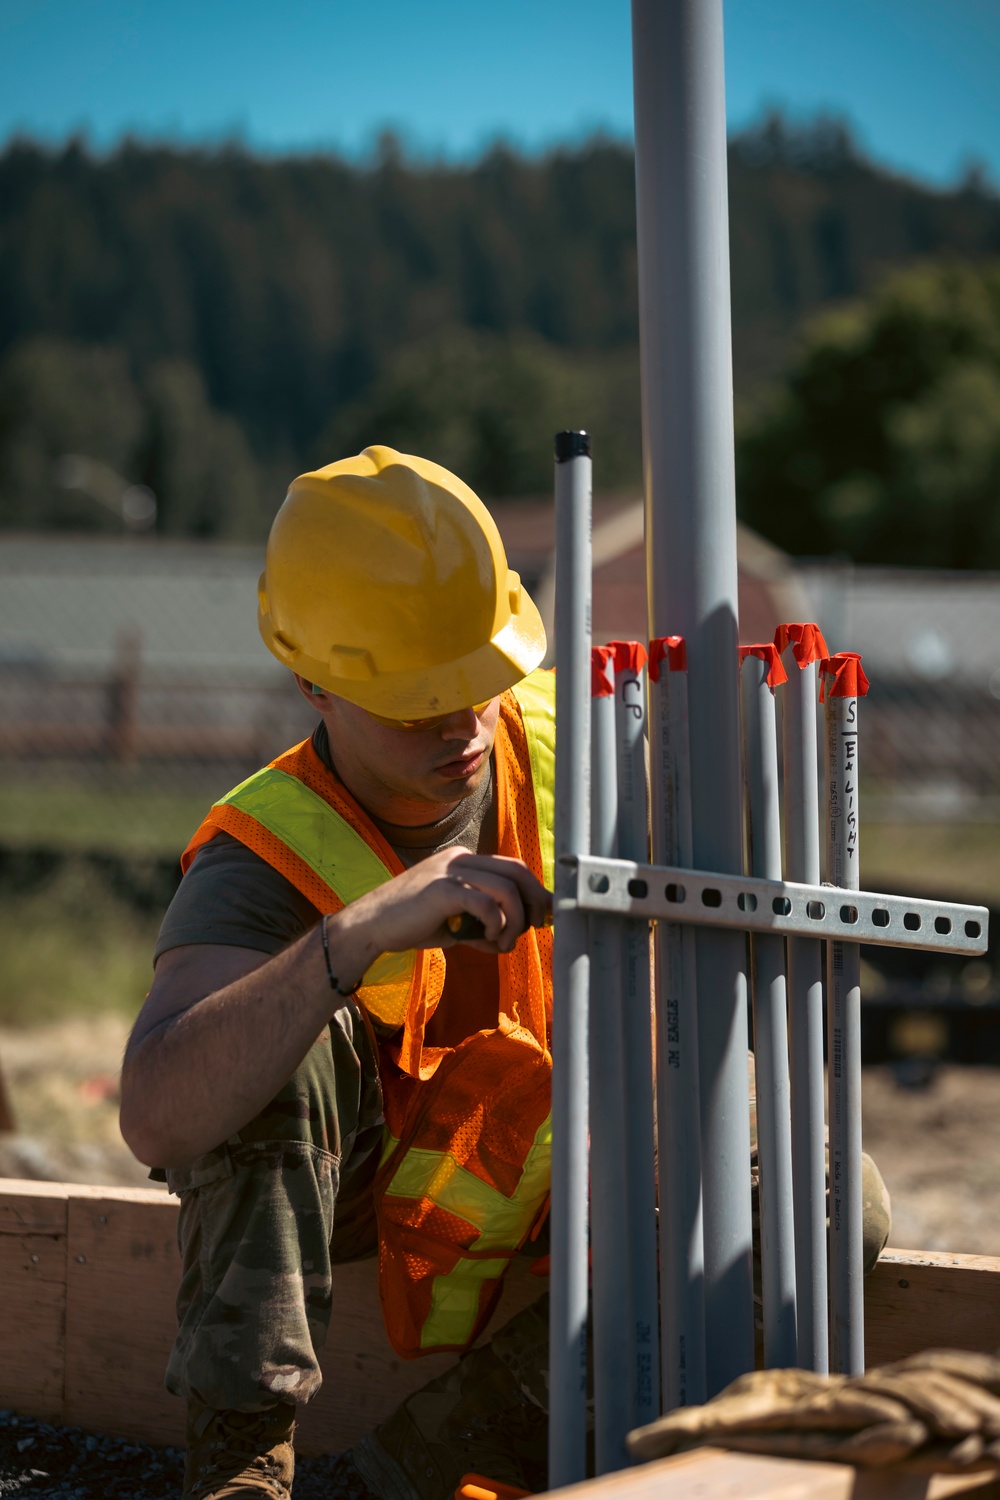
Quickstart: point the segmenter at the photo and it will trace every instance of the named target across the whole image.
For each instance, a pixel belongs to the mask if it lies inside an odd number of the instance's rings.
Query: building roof
[[[0,551],[0,666],[83,676],[105,674],[128,640],[138,638],[144,665],[157,671],[218,675],[224,672],[273,680],[283,670],[263,645],[256,627],[257,580],[263,565],[263,548],[153,539],[69,537],[57,535],[7,536]]]

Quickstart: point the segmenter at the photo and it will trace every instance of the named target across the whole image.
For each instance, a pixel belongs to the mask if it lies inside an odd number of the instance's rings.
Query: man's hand
[[[159,961],[153,983],[129,1041],[122,1072],[121,1131],[139,1159],[151,1166],[182,1166],[235,1134],[276,1095],[304,1058],[341,1000],[331,992],[318,924],[296,942],[268,960],[254,950],[218,945],[191,945],[167,951]],[[343,991],[352,988],[381,953],[455,944],[447,919],[466,913],[482,923],[484,937],[471,945],[491,953],[509,952],[528,926],[544,924],[552,907],[549,894],[521,861],[451,849],[430,857],[329,917],[327,927],[331,969]]]
[[[543,926],[551,917],[551,896],[521,861],[504,857],[473,854],[460,849],[440,851],[350,905],[328,923],[331,948],[335,939],[347,957],[359,942],[366,957],[364,969],[382,952],[396,952],[425,947],[450,947],[457,941],[448,919],[466,914],[480,921],[484,936],[469,945],[491,953],[509,952],[528,926]],[[349,983],[359,976],[351,973]]]

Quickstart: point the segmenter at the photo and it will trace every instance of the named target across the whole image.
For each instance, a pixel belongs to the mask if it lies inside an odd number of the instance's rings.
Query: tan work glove
[[[628,1436],[629,1452],[646,1460],[710,1442],[732,1449],[875,1466],[893,1463],[922,1471],[957,1470],[1000,1465],[1000,1358],[953,1350],[929,1350],[851,1379],[794,1370],[760,1371],[741,1377],[706,1406],[681,1409]]]
[[[928,1369],[941,1370],[982,1387],[993,1394],[1000,1396],[1000,1357],[965,1350],[931,1348],[907,1357],[883,1368],[898,1372]]]
[[[893,1462],[908,1455],[929,1438],[928,1429],[902,1400],[871,1390],[862,1390],[842,1376],[827,1377],[799,1370],[757,1371],[739,1378],[705,1406],[679,1409],[628,1436],[627,1445],[631,1456],[644,1460],[661,1457],[685,1448],[716,1442],[728,1448],[874,1464]]]
[[[913,1466],[929,1470],[959,1470],[1000,1464],[1000,1359],[967,1351],[931,1349],[871,1371],[855,1382],[870,1390],[903,1401],[928,1428],[933,1440],[914,1457]]]

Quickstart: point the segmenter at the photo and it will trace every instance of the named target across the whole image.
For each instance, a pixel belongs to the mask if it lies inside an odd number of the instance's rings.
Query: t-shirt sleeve
[[[239,841],[222,832],[200,848],[182,880],[164,916],[154,950],[154,964],[163,952],[183,945],[199,943],[239,946],[274,955],[317,922],[318,910],[287,879]]]

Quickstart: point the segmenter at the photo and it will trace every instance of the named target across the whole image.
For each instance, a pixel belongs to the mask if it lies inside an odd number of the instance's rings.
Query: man
[[[318,1354],[331,1312],[331,1262],[380,1251],[380,1288],[389,1336],[401,1354],[468,1346],[491,1315],[507,1264],[544,1215],[548,1192],[550,955],[554,695],[551,674],[535,671],[546,649],[540,617],[507,563],[493,519],[462,481],[430,462],[379,447],[295,480],[272,528],[260,590],[260,633],[322,719],[313,736],[214,805],[183,856],[185,875],[160,931],[153,984],[127,1047],[122,1083],[121,1130],[140,1161],[162,1169],[181,1202],[182,1281],[167,1386],[189,1403],[185,1500],[291,1495],[294,1409],[319,1389]],[[407,1484],[405,1470],[376,1445],[375,1482]]]
[[[508,566],[492,517],[460,479],[424,460],[379,447],[295,480],[272,528],[260,590],[260,633],[322,719],[313,735],[215,804],[183,855],[185,874],[157,941],[155,979],[127,1048],[122,1081],[122,1132],[140,1161],[162,1169],[181,1200],[179,1331],[167,1372],[167,1387],[189,1403],[184,1500],[289,1499],[295,1408],[319,1389],[319,1352],[333,1308],[331,1263],[376,1253],[387,1333],[400,1354],[469,1347],[491,1315],[508,1263],[544,1220],[549,1185],[551,952],[547,923],[553,863],[554,691],[539,614]],[[450,1373],[417,1392],[355,1454],[366,1483],[385,1500],[449,1500],[459,1477],[471,1469],[528,1490],[545,1488],[547,1318],[540,1300]],[[888,1233],[880,1180],[872,1180],[865,1246],[873,1263]],[[470,937],[463,916],[482,924]]]

